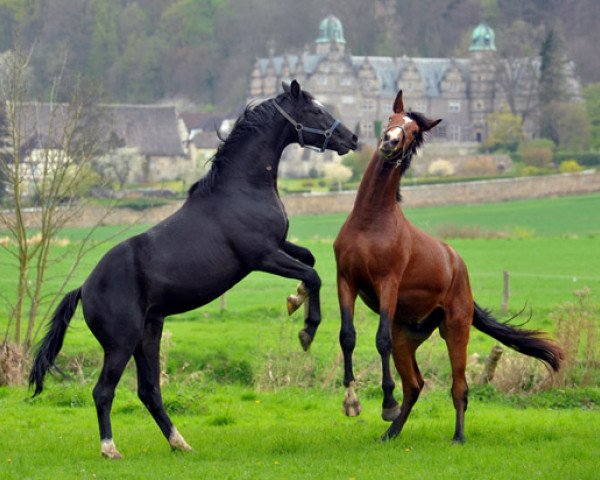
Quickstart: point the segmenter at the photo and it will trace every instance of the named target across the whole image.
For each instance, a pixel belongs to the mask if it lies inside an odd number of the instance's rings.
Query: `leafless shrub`
[[[599,357],[597,344],[599,327],[598,322],[598,308],[590,301],[590,288],[585,288],[574,291],[575,301],[567,302],[560,305],[552,315],[555,322],[558,341],[564,351],[564,358],[561,370],[555,379],[555,385],[560,386],[589,385],[597,374]]]

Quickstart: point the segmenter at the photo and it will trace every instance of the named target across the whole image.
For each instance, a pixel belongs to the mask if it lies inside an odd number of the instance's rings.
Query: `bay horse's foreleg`
[[[392,349],[391,324],[395,315],[397,299],[397,286],[395,282],[391,281],[387,281],[378,288],[380,319],[376,336],[376,346],[381,358],[382,372],[382,388],[383,392],[382,413],[383,420],[388,421],[393,421],[400,413],[399,406],[393,395],[395,384],[390,369],[390,357]]]
[[[285,241],[282,246],[283,251],[289,255],[297,259],[306,265],[314,268],[315,259],[310,250],[287,241]],[[302,281],[297,287],[296,294],[288,295],[287,302],[288,314],[291,315],[305,302],[308,297],[308,291]],[[307,308],[305,310],[305,317],[308,313]]]
[[[468,387],[465,373],[467,360],[467,348],[471,323],[471,315],[459,312],[465,309],[459,307],[458,311],[450,310],[446,312],[446,317],[442,325],[443,337],[446,342],[452,369],[452,385],[451,392],[454,406],[456,411],[455,432],[452,441],[454,443],[464,443],[464,420],[468,402]]]
[[[163,323],[162,317],[155,319],[147,319],[143,338],[133,354],[136,363],[138,380],[138,396],[158,425],[173,450],[189,451],[193,450],[174,426],[165,410],[162,400],[160,384],[160,345]]]
[[[338,295],[341,317],[341,324],[339,336],[339,340],[343,355],[344,363],[344,384],[346,391],[343,403],[344,411],[347,416],[358,416],[361,412],[362,408],[355,392],[355,378],[353,372],[352,356],[356,341],[356,333],[353,321],[355,302],[357,294],[357,289],[344,278],[339,275],[337,280],[338,290]]]
[[[382,440],[394,439],[401,431],[410,413],[412,408],[418,399],[423,386],[423,380],[417,366],[415,355],[416,350],[423,340],[421,339],[412,338],[407,330],[402,328],[394,326],[392,338],[393,339],[392,352],[396,368],[401,376],[403,393],[403,400],[400,409],[400,414],[393,420],[392,424],[382,437]]]
[[[93,391],[93,395],[97,411],[100,432],[101,444],[101,452],[104,457],[112,459],[118,459],[123,458],[114,444],[111,424],[110,415],[115,389],[132,354],[129,350],[121,349],[119,350],[105,350],[104,363],[99,379]]]
[[[301,280],[305,285],[309,293],[309,303],[308,310],[305,320],[304,327],[299,333],[299,339],[303,349],[307,351],[313,340],[321,320],[320,307],[320,293],[321,281],[316,270],[290,255],[281,249],[277,249],[269,255],[265,255],[257,264],[256,269],[262,271],[289,278],[293,278]]]

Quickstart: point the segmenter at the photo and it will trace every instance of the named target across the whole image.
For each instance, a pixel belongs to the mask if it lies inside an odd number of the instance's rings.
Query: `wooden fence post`
[[[489,355],[486,360],[485,366],[480,379],[480,384],[486,384],[490,383],[493,379],[498,363],[503,352],[503,348],[499,345],[495,345],[492,349]]]

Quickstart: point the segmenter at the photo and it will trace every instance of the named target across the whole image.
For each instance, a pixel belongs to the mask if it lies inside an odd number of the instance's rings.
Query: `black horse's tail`
[[[515,328],[505,323],[501,323],[494,319],[490,312],[474,304],[473,326],[482,332],[494,338],[509,347],[519,352],[539,359],[551,367],[553,370],[558,371],[564,355],[562,350],[558,344],[546,338],[544,332],[533,330],[524,330]]]
[[[81,296],[81,287],[68,293],[63,299],[56,309],[50,322],[47,334],[39,344],[37,350],[31,371],[29,377],[29,386],[35,385],[34,397],[38,395],[43,389],[43,385],[44,377],[50,368],[54,366],[54,362],[62,346],[66,331],[71,319],[74,314],[79,300]]]

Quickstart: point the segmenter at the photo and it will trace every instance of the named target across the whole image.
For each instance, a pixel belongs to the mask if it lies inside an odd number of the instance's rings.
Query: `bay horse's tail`
[[[564,356],[563,352],[559,345],[552,341],[545,338],[545,333],[537,330],[530,330],[518,329],[507,324],[498,322],[488,310],[480,308],[475,302],[474,307],[473,326],[482,332],[492,337],[507,346],[519,352],[539,359],[556,371],[560,370],[560,364]]]
[[[44,377],[50,368],[54,366],[54,362],[62,346],[66,331],[71,319],[75,312],[78,302],[81,297],[81,287],[66,294],[66,295],[56,309],[50,321],[48,331],[43,340],[39,343],[31,371],[29,377],[29,386],[35,385],[34,397],[38,395],[43,389],[43,385]]]

